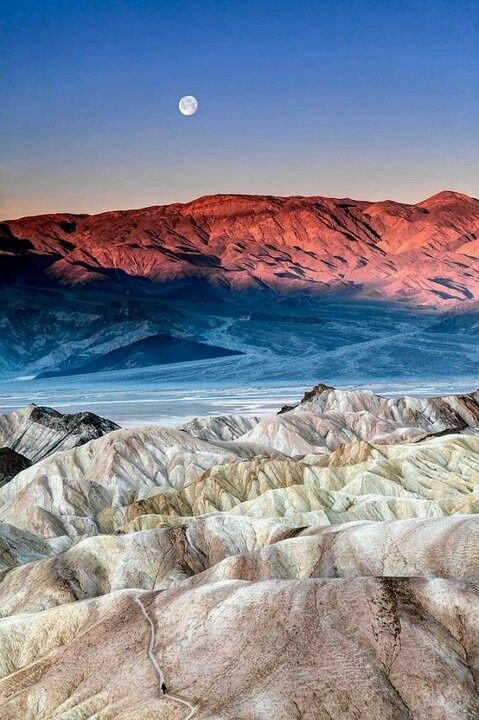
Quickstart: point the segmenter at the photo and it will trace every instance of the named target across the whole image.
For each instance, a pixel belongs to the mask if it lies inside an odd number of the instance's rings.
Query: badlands
[[[239,416],[197,418],[180,429],[158,426],[122,428],[89,413],[67,416],[35,405],[0,418],[0,717],[4,720],[360,720],[478,720],[479,704],[479,393],[430,398],[384,398],[367,391],[348,391],[317,384],[299,404],[262,419]]]

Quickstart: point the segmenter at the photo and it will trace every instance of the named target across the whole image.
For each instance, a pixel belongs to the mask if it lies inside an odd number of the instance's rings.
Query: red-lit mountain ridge
[[[391,201],[373,202],[317,197],[284,197],[229,195],[208,196],[186,203],[132,210],[107,212],[91,216],[67,214],[34,216],[0,223],[0,263],[11,280],[27,266],[51,279],[67,284],[89,283],[127,276],[146,278],[157,282],[196,277],[236,289],[265,286],[284,291],[306,289],[321,292],[330,289],[353,289],[363,296],[384,298],[429,306],[446,307],[479,300],[479,199],[446,190],[414,206]]]

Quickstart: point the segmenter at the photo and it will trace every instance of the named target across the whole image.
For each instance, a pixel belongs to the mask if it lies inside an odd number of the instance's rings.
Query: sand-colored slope
[[[365,577],[439,577],[448,579],[473,580],[479,577],[479,519],[476,515],[402,520],[387,522],[359,522],[330,527],[295,528],[279,521],[251,519],[226,515],[215,515],[172,528],[161,528],[119,536],[98,536],[85,539],[61,553],[11,570],[0,582],[0,618],[26,612],[37,613],[49,608],[92,598],[127,589],[164,590],[181,584],[190,578],[195,578],[195,585],[233,579],[250,581],[287,579]]]
[[[71,548],[52,557],[36,562],[30,561],[42,558],[40,554],[29,558],[29,563],[10,572],[0,579],[0,617],[23,612],[35,612],[64,603],[91,598],[127,588],[164,589],[200,573],[226,558],[247,553],[298,534],[297,529],[279,521],[251,519],[226,515],[216,515],[186,523],[182,526],[161,528],[119,536],[103,535],[84,538]]]
[[[278,718],[284,720],[301,717],[311,720],[338,720],[364,718],[379,720],[473,718],[479,714],[479,700],[476,687],[478,668],[478,583],[406,578],[354,578],[337,580],[318,579],[250,582],[228,581],[139,596],[156,629],[153,649],[169,692],[187,700],[202,718],[241,720]],[[152,630],[131,593],[113,593],[99,600],[75,603],[32,616],[20,615],[0,622],[0,657],[7,659],[0,684],[0,702],[5,720],[21,718],[119,718],[133,720],[148,718],[178,719],[187,717],[187,712],[160,692],[158,677],[147,652]]]

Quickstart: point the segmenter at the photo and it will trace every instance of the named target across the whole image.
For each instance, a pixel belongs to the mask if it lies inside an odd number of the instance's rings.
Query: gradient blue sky
[[[63,210],[91,212],[180,201],[215,192],[325,195],[418,201],[445,187],[479,196],[479,3],[475,0],[368,0],[292,1],[208,0],[194,1],[21,0],[2,4],[1,36],[3,113],[0,214],[1,218]],[[197,95],[201,107],[195,117],[182,117],[177,110],[178,97],[189,93]]]

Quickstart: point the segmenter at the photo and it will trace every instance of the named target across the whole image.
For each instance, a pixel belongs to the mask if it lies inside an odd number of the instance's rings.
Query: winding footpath
[[[154,651],[154,647],[156,642],[156,629],[153,621],[149,615],[140,597],[136,596],[133,598],[138,606],[139,606],[144,617],[148,623],[150,628],[150,635],[147,653],[148,657],[154,668],[159,680],[160,688],[166,687],[164,675]],[[188,701],[178,696],[171,694],[166,690],[163,694],[164,698],[168,698],[174,702],[183,706],[189,710],[188,714],[183,720],[190,720],[195,714],[198,708]]]

